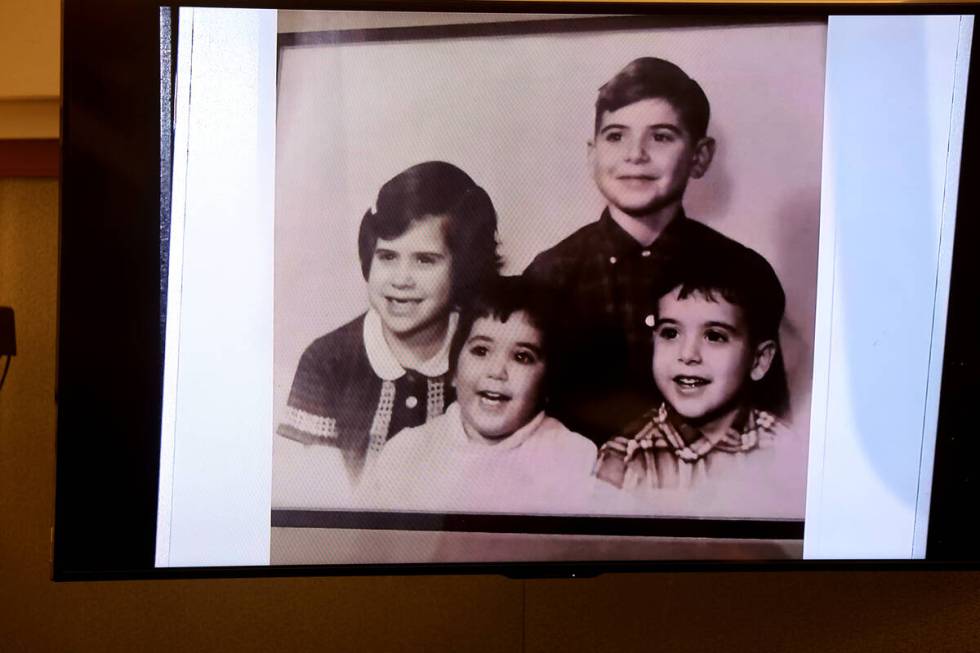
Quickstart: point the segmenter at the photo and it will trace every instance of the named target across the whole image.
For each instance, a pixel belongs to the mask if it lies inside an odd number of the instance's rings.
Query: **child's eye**
[[[657,337],[664,340],[672,340],[678,337],[678,331],[675,327],[665,326],[660,328],[657,332]]]
[[[531,365],[537,362],[537,357],[532,352],[524,350],[520,350],[514,354],[514,360],[519,363],[526,365]]]
[[[705,333],[705,338],[708,342],[715,343],[725,343],[729,341],[729,338],[727,334],[721,331],[715,330],[710,330]]]
[[[396,257],[395,253],[387,250],[377,250],[375,253],[375,258],[380,261],[393,261]]]
[[[439,261],[439,257],[435,255],[431,254],[420,254],[416,256],[417,262],[423,265],[428,266],[435,265]]]
[[[673,142],[674,138],[673,134],[666,132],[656,132],[653,136],[653,141],[660,143],[668,143]]]
[[[604,139],[606,142],[617,143],[622,141],[623,137],[622,133],[613,131],[614,132],[608,132],[604,135]]]
[[[469,353],[474,356],[482,358],[486,356],[489,351],[487,347],[483,345],[475,345],[469,349]]]

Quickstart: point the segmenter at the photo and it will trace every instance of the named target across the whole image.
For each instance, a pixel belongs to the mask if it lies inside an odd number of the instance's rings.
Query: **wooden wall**
[[[59,133],[58,114],[60,91],[60,28],[61,2],[57,0],[1,0],[0,5],[0,139],[57,138]]]

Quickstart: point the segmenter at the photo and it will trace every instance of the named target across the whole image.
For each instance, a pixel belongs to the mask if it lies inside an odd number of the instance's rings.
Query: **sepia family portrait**
[[[281,33],[277,98],[273,510],[802,520],[804,515],[816,291],[826,23],[785,23],[554,18],[540,21],[336,29]]]

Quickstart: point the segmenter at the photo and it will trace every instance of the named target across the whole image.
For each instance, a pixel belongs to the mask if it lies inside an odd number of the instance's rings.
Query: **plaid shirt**
[[[680,215],[670,222],[653,244],[644,247],[621,228],[606,210],[598,221],[585,226],[532,261],[524,274],[552,291],[557,308],[558,348],[548,411],[574,430],[600,444],[620,432],[621,428],[660,400],[651,376],[652,330],[657,299],[670,288],[663,288],[667,269],[673,262],[687,256],[707,257],[718,248],[743,246],[703,224]]]
[[[743,406],[727,432],[709,436],[694,428],[666,404],[662,404],[626,427],[621,435],[608,442],[601,448],[594,472],[600,485],[612,493],[602,494],[617,513],[650,515],[729,518],[802,519],[805,513],[807,439],[793,432],[789,425],[766,411]]]
[[[598,478],[619,488],[633,490],[645,485],[652,489],[663,488],[691,488],[708,475],[713,463],[720,465],[719,457],[749,453],[757,449],[770,449],[786,430],[771,413],[756,409],[742,409],[727,432],[717,439],[710,439],[688,424],[664,402],[624,429],[623,433],[604,445],[600,452],[595,472]],[[626,451],[618,451],[616,445]],[[769,479],[755,479],[764,482]]]

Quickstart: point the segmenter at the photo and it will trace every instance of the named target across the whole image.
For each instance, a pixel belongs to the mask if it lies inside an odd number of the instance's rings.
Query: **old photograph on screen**
[[[273,526],[289,524],[290,515],[347,514],[567,516],[571,535],[583,518],[631,517],[658,520],[803,521],[817,274],[826,23],[695,19],[552,18],[514,23],[503,17],[400,18],[350,20],[351,12],[280,13],[276,135]]]

